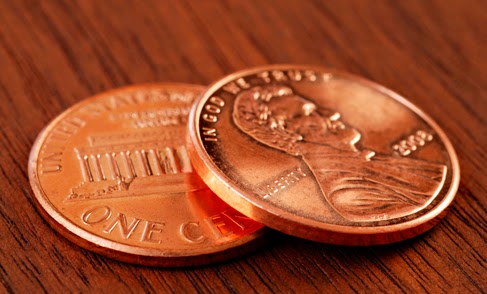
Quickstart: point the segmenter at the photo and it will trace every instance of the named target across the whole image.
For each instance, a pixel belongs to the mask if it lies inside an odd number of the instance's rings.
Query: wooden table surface
[[[487,1],[219,1],[4,1],[0,3],[0,184],[0,292],[32,293],[99,292],[160,292],[307,293],[390,292],[471,293],[487,291],[486,199],[487,189],[487,59]],[[142,267],[115,261],[82,249],[55,232],[43,219],[35,208],[26,169],[31,146],[37,135],[48,122],[74,103],[100,92],[129,84],[165,81],[202,84],[206,85],[229,73],[248,67],[273,63],[291,63],[321,65],[355,73],[382,84],[407,97],[436,120],[450,138],[457,151],[461,168],[461,183],[453,207],[443,221],[432,230],[411,240],[385,246],[357,247],[333,246],[277,234],[269,244],[254,253],[226,262],[202,267],[171,269]]]

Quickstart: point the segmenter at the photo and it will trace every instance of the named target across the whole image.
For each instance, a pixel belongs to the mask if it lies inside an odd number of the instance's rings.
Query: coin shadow
[[[269,250],[279,259],[284,258],[293,260],[293,264],[310,264],[309,260],[318,267],[325,271],[332,270],[338,266],[352,270],[363,270],[365,266],[372,264],[387,263],[403,258],[404,255],[412,251],[416,251],[415,247],[424,245],[428,236],[432,232],[425,232],[425,233],[407,240],[385,245],[355,246],[338,245],[321,243],[298,238],[280,233],[276,233],[275,238],[271,244]]]

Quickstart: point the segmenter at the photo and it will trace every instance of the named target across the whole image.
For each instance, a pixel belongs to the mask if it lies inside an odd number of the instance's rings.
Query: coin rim
[[[139,246],[123,244],[97,235],[88,231],[77,225],[63,215],[49,199],[41,186],[38,173],[38,161],[41,148],[53,128],[61,121],[83,106],[87,105],[100,98],[125,92],[149,88],[163,89],[174,88],[192,88],[203,92],[206,87],[202,85],[179,83],[143,83],[109,90],[89,97],[74,104],[50,121],[41,131],[34,142],[30,153],[27,167],[30,185],[34,195],[33,199],[40,213],[49,224],[62,235],[71,241],[86,249],[111,258],[126,262],[152,266],[188,266],[205,264],[227,260],[254,250],[267,240],[264,235],[270,230],[264,227],[234,242],[230,242],[222,246],[218,246],[221,250],[215,252],[214,247],[209,247],[204,250],[198,249],[172,250],[149,248],[144,248]]]
[[[239,71],[228,75],[213,83],[195,101],[191,110],[189,118],[188,149],[190,157],[196,170],[207,185],[221,198],[235,209],[247,216],[272,228],[288,234],[312,240],[335,244],[356,245],[386,244],[410,238],[422,233],[434,226],[444,215],[455,197],[459,185],[460,177],[458,158],[450,141],[438,124],[418,107],[399,94],[381,85],[350,73],[318,66],[282,64],[260,66]],[[360,227],[331,224],[325,223],[299,216],[252,196],[239,187],[218,168],[204,148],[199,131],[199,119],[204,105],[211,96],[224,85],[239,78],[265,71],[273,70],[311,70],[322,73],[327,73],[355,81],[372,88],[392,98],[412,111],[427,123],[437,134],[443,143],[450,158],[452,173],[451,184],[442,201],[434,208],[420,217],[401,223],[375,227]]]

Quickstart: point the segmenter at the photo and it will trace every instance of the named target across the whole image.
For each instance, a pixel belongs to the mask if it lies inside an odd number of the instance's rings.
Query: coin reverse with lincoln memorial
[[[204,89],[200,86],[179,84],[154,84],[129,87],[103,93],[79,103],[67,110],[47,126],[39,136],[32,150],[29,165],[29,175],[39,210],[54,227],[65,236],[83,247],[119,260],[148,265],[175,266],[208,263],[229,258],[249,250],[260,241],[264,227],[233,209],[213,194],[194,171],[186,150],[185,141],[189,108],[195,97]]]

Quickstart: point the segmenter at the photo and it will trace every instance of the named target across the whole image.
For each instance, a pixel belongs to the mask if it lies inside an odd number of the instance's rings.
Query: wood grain
[[[481,1],[195,1],[4,1],[0,2],[0,191],[0,292],[26,293],[97,292],[153,292],[312,293],[385,292],[474,293],[487,291],[487,220],[487,117],[487,58],[487,1]],[[454,204],[446,218],[430,232],[411,240],[387,246],[357,247],[333,246],[311,242],[276,233],[271,243],[254,253],[225,263],[203,267],[176,269],[149,268],[117,262],[79,248],[52,230],[35,209],[28,181],[26,167],[30,148],[37,135],[48,122],[72,104],[96,93],[128,84],[163,81],[208,84],[224,75],[243,68],[270,63],[298,63],[322,65],[359,74],[393,89],[407,97],[435,119],[451,139],[460,158],[461,170],[461,185]]]

